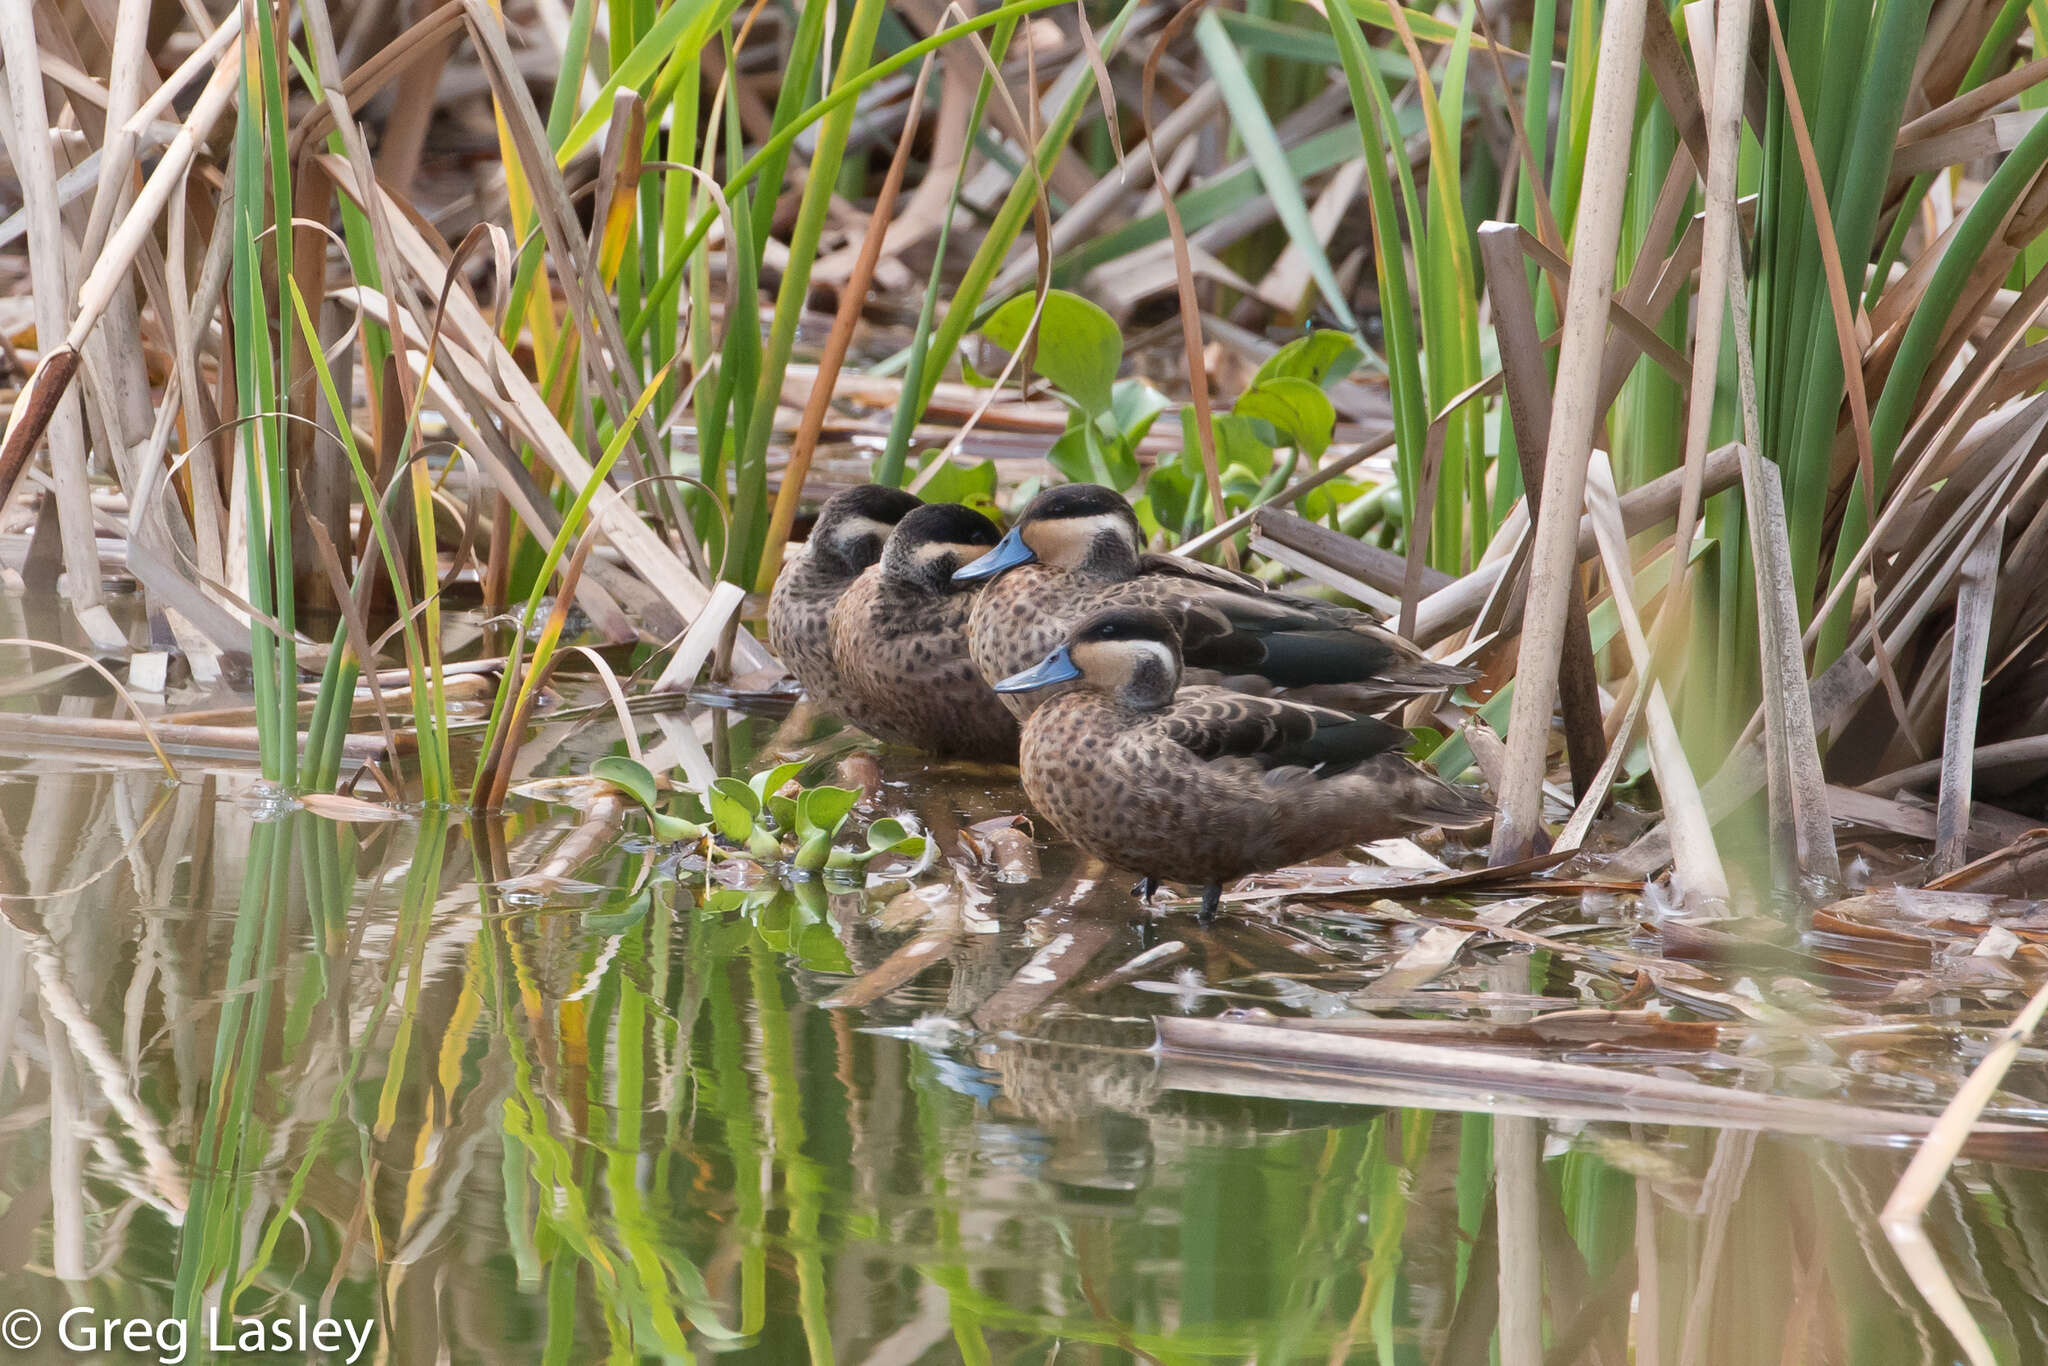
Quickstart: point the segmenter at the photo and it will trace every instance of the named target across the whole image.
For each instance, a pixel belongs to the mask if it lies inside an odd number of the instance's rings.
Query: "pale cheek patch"
[[[963,564],[978,558],[990,547],[950,543],[932,543],[919,548],[914,557],[919,565],[927,565],[949,558]]]
[[[1175,675],[1172,651],[1164,644],[1153,640],[1131,643],[1132,654],[1128,661],[1128,671],[1124,680],[1124,686],[1141,687],[1148,694],[1171,687],[1171,682]]]
[[[1141,681],[1163,683],[1173,677],[1173,654],[1165,644],[1154,641],[1121,641],[1113,644],[1104,642],[1081,646],[1073,652],[1076,662],[1090,682],[1109,692],[1117,693]]]
[[[1174,663],[1172,651],[1163,643],[1156,641],[1132,642],[1132,648],[1135,652],[1148,658],[1158,677],[1164,679],[1172,676]],[[1133,673],[1138,671],[1134,666]]]
[[[885,541],[893,531],[893,527],[876,519],[856,516],[838,524],[831,533],[833,541],[840,545],[851,545],[863,540]]]
[[[1087,517],[1055,520],[1038,527],[1036,540],[1046,543],[1046,551],[1041,554],[1048,562],[1066,566],[1076,565],[1085,560],[1098,538],[1112,536],[1128,545],[1134,545],[1130,525],[1121,517],[1111,512]],[[1027,536],[1027,544],[1035,539]]]

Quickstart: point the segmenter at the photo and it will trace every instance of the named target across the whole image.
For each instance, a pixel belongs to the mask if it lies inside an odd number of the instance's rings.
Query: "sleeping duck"
[[[878,562],[886,539],[904,515],[923,504],[915,495],[881,485],[863,484],[834,495],[824,504],[807,542],[785,561],[771,594],[768,615],[770,649],[790,668],[813,703],[835,706],[840,684],[834,661],[829,619],[832,606],[863,571]]]
[[[1000,529],[979,512],[959,504],[931,504],[909,511],[889,536],[878,564],[865,571],[839,598],[830,613],[834,659],[840,686],[835,705],[856,726],[882,739],[918,748],[939,756],[1008,763],[1016,761],[1019,727],[978,671],[968,653],[965,630],[973,599],[972,584],[954,582],[953,572],[998,543]]]
[[[1097,611],[1116,606],[1145,606],[1165,613],[1176,632],[1195,682],[1220,683],[1244,692],[1313,689],[1308,699],[1371,710],[1404,697],[1470,681],[1473,671],[1436,663],[1363,612],[1275,591],[1251,577],[1184,558],[1145,553],[1138,519],[1122,495],[1098,485],[1063,485],[1045,490],[1029,503],[1015,526],[992,551],[955,573],[956,580],[986,581],[976,598],[967,633],[974,661],[991,684],[1025,670],[1063,642],[1075,623]],[[1022,718],[1038,704],[1034,697],[1013,694],[1005,699]]]
[[[1161,878],[1204,885],[1202,918],[1214,919],[1224,882],[1416,829],[1478,827],[1491,819],[1490,807],[1478,795],[1430,776],[1399,753],[1406,732],[1371,715],[1206,687],[1181,688],[1182,650],[1174,622],[1159,609],[1125,606],[1097,612],[1084,620],[1036,666],[996,683],[997,693],[1040,699],[1023,729],[1020,759],[1024,786],[1034,806],[1084,851],[1141,875],[1137,892],[1148,900]]]

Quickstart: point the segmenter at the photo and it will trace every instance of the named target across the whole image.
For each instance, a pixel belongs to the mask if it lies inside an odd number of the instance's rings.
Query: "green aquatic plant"
[[[1231,515],[1268,501],[1293,478],[1305,459],[1311,468],[1331,445],[1338,415],[1327,390],[1355,370],[1366,354],[1345,332],[1317,329],[1283,346],[1263,362],[1228,411],[1213,418],[1224,508]],[[1181,446],[1161,457],[1146,479],[1143,497],[1134,506],[1147,533],[1179,540],[1195,534],[1213,522],[1213,512],[1206,497],[1194,406],[1180,408]],[[1336,477],[1308,493],[1298,505],[1304,516],[1334,519],[1345,503],[1367,491],[1362,484]]]
[[[1051,385],[1054,396],[1069,410],[1066,429],[1046,455],[1051,464],[1070,481],[1100,484],[1126,492],[1142,477],[1136,449],[1168,402],[1158,391],[1142,381],[1117,378],[1125,350],[1121,330],[1107,312],[1093,302],[1069,291],[1054,289],[1040,302],[1033,294],[1018,295],[997,308],[980,328],[984,338],[1013,353],[1029,348],[1029,367]]]
[[[806,764],[800,760],[760,770],[747,778],[718,777],[701,791],[681,789],[666,797],[652,772],[637,759],[609,755],[593,764],[589,773],[632,799],[646,814],[655,837],[670,842],[704,842],[714,857],[744,857],[764,867],[788,869],[802,875],[860,869],[886,854],[916,860],[927,852],[927,840],[910,817],[881,816],[866,826],[860,846],[837,842],[862,797],[858,790],[830,785],[802,785],[795,780]]]

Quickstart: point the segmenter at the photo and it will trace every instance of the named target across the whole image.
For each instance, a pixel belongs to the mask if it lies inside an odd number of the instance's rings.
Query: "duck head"
[[[880,572],[885,578],[935,594],[968,590],[976,585],[966,581],[955,582],[955,572],[997,546],[1002,536],[998,527],[980,512],[961,504],[931,504],[916,508],[905,515],[888,538],[881,555]]]
[[[809,554],[822,565],[849,579],[881,559],[885,542],[897,524],[913,510],[923,506],[921,500],[907,492],[877,484],[862,484],[836,494],[824,503],[809,538]]]
[[[962,580],[990,579],[1014,567],[1036,560],[1055,568],[1094,574],[1114,581],[1136,574],[1143,547],[1142,531],[1128,502],[1116,491],[1096,484],[1059,485],[1041,492],[1026,507],[1018,522],[995,549],[955,573]]]
[[[1036,666],[994,685],[998,693],[1017,693],[1049,688],[1084,688],[1099,691],[1136,710],[1155,710],[1172,701],[1183,672],[1179,640],[1173,624],[1162,614],[1150,608],[1124,607],[1099,612],[1081,622],[1062,645]]]

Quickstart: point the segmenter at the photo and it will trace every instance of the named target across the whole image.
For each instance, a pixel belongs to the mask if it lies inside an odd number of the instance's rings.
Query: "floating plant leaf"
[[[804,837],[791,861],[793,867],[808,872],[816,872],[826,867],[833,852],[832,835],[830,830],[814,829]]]
[[[659,812],[649,812],[651,830],[657,839],[671,843],[696,841],[703,837],[706,829],[702,824]]]
[[[810,972],[851,975],[854,970],[845,948],[828,924],[812,923],[801,930],[796,937],[795,954],[801,967]]]
[[[728,777],[715,780],[708,795],[708,802],[713,823],[721,834],[732,841],[745,842],[752,836],[761,809],[759,799],[752,788],[740,780]]]
[[[1312,456],[1320,456],[1330,443],[1336,419],[1335,408],[1323,391],[1306,379],[1282,376],[1258,381],[1239,398],[1232,410],[1235,416],[1266,421],[1278,434],[1280,442]]]
[[[638,802],[642,807],[652,811],[657,808],[659,796],[655,777],[645,765],[629,757],[613,755],[600,758],[591,765],[591,774],[611,784]]]
[[[1123,342],[1120,330],[1105,309],[1078,295],[1058,289],[1048,292],[1038,324],[1034,369],[1091,416],[1109,411],[1113,403],[1113,387],[1122,358]],[[989,317],[982,330],[985,337],[1013,353],[1021,346],[1034,309],[1034,296],[1027,294],[1009,300]]]
[[[835,832],[858,803],[861,795],[857,790],[834,786],[821,786],[805,790],[797,800],[797,827],[807,833],[820,832],[829,837]]]
[[[582,921],[584,928],[600,935],[612,935],[626,932],[645,919],[653,903],[654,889],[650,886],[632,897],[622,906],[615,906],[586,913]]]
[[[1142,380],[1127,379],[1117,381],[1113,388],[1110,414],[1116,430],[1128,445],[1133,446],[1146,435],[1157,416],[1172,406],[1171,401],[1158,390]]]
[[[975,466],[941,458],[935,471],[929,467],[919,475],[918,493],[929,503],[957,503],[972,507],[990,517],[992,521],[998,520],[995,494],[997,487],[997,470],[993,461],[985,459]]]
[[[748,785],[757,798],[764,803],[767,797],[781,790],[805,765],[805,761],[799,760],[776,765],[753,775]],[[757,803],[756,810],[761,808]]]
[[[1283,346],[1263,363],[1254,375],[1252,387],[1274,378],[1297,378],[1323,389],[1348,375],[1364,358],[1364,353],[1347,334],[1333,330],[1316,330]]]
[[[867,840],[871,854],[894,853],[915,857],[925,852],[925,838],[923,834],[908,827],[902,818],[886,817],[871,823],[867,832]]]

